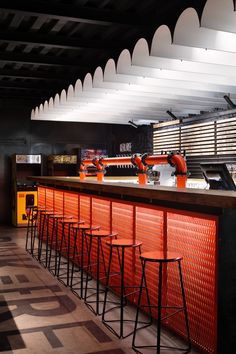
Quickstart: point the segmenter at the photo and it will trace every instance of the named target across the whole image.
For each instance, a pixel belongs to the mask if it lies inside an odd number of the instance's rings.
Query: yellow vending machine
[[[42,175],[42,155],[32,155],[14,154],[11,159],[12,167],[12,222],[14,226],[19,227],[23,227],[27,226],[27,209],[32,206],[37,206],[37,187],[35,183],[27,180],[27,176],[38,176]]]

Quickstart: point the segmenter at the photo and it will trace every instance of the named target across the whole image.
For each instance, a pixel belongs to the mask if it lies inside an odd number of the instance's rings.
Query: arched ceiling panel
[[[46,110],[43,115],[41,109],[37,115],[35,110],[33,115],[34,119],[116,123],[127,124],[129,120],[149,123],[154,121],[170,119],[165,111],[170,110],[177,116],[185,117],[191,114],[199,114],[202,110],[207,111],[222,110],[227,109],[227,104],[223,98],[224,94],[230,94],[231,99],[236,99],[236,35],[227,26],[223,28],[223,23],[228,18],[232,25],[232,9],[228,0],[226,8],[222,13],[225,20],[221,20],[219,16],[212,20],[211,9],[215,3],[214,14],[219,14],[222,10],[222,6],[219,0],[208,0],[203,13],[201,26],[195,9],[189,8],[182,13],[177,22],[172,40],[170,29],[165,25],[160,26],[156,31],[152,40],[150,52],[147,41],[143,38],[137,41],[132,54],[126,48],[122,51],[116,63],[112,58],[108,60],[103,71],[101,67],[97,67],[93,75],[89,73],[85,76],[83,84],[78,79],[74,89],[71,84],[67,91],[63,90],[59,99],[54,99],[54,109]]]
[[[203,27],[225,31],[229,32],[236,33],[236,13],[234,10],[234,5],[233,0],[208,0],[206,3],[201,20],[201,26]]]
[[[203,27],[200,27],[199,19],[196,11],[191,8],[187,8],[182,14],[177,22],[174,33],[174,43],[181,45],[193,46],[199,48],[215,50],[220,51],[231,52],[236,53],[236,34],[207,28]]]

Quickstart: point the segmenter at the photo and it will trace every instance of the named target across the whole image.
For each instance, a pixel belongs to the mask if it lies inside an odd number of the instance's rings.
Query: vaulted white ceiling
[[[83,82],[77,80],[75,86],[70,85],[68,89],[64,90],[32,110],[31,119],[36,120],[124,124],[131,120],[138,124],[144,124],[171,119],[165,111],[170,110],[176,117],[185,117],[191,114],[198,114],[202,111],[224,110],[228,107],[223,95],[228,95],[236,104],[236,12],[234,11],[233,0],[208,0],[205,6],[201,20],[193,8],[186,9],[179,18],[176,25],[173,38],[168,27],[163,25],[157,29],[153,38],[150,51],[147,42],[144,38],[138,40],[132,53],[125,49],[121,52],[117,62],[112,59],[108,60],[104,70],[98,66],[93,75],[88,73]]]

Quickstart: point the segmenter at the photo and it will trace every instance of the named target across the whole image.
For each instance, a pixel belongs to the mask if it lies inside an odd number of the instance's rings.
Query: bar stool
[[[100,226],[91,225],[86,223],[82,224],[76,224],[72,225],[73,235],[73,252],[72,265],[70,285],[71,291],[77,296],[83,300],[84,282],[86,281],[86,277],[84,277],[84,272],[87,268],[87,265],[85,265],[85,257],[88,258],[88,247],[87,240],[85,236],[85,231],[99,230]],[[76,265],[79,267],[75,270]],[[77,278],[74,274],[78,274]],[[76,286],[79,285],[79,287]],[[86,251],[85,249],[86,246]],[[76,260],[77,257],[77,262]]]
[[[186,302],[185,294],[182,275],[181,264],[183,257],[175,253],[169,252],[151,251],[142,253],[140,257],[142,262],[142,276],[141,280],[139,297],[138,301],[136,317],[134,332],[132,343],[132,348],[138,353],[143,353],[137,349],[148,348],[155,348],[157,354],[160,354],[161,348],[168,349],[181,350],[186,352],[184,353],[188,353],[191,349],[190,335]],[[138,328],[139,320],[139,316],[141,308],[149,307],[149,305],[141,305],[142,293],[144,283],[146,266],[146,264],[150,262],[159,264],[158,295],[158,299],[157,306],[152,304],[151,308],[157,308],[157,345],[136,345],[136,338],[137,332],[141,329]],[[184,313],[186,330],[188,346],[187,348],[181,348],[161,345],[161,322],[175,315],[183,310]],[[163,305],[162,302],[163,271],[164,265],[168,266],[167,265],[171,263],[177,263],[178,268],[179,277],[181,292],[183,307],[175,306],[171,306]],[[173,309],[173,313],[169,314],[165,314],[162,318],[162,312],[163,308],[166,312],[166,309]],[[168,270],[166,267],[166,271]]]
[[[58,214],[49,215],[49,222],[52,221],[51,237],[49,241],[50,248],[49,252],[48,261],[48,269],[55,277],[57,273],[58,263],[58,259],[59,255],[58,254],[59,250],[58,243],[58,221],[61,219],[63,219],[63,215],[62,213],[58,213]],[[54,262],[53,266],[51,266],[51,262],[53,258]],[[54,254],[52,254],[52,251],[54,251]]]
[[[64,285],[69,286],[70,278],[70,259],[74,256],[71,256],[71,247],[70,243],[71,243],[70,237],[71,239],[71,226],[75,224],[80,225],[78,224],[82,224],[86,221],[82,220],[79,220],[75,218],[71,217],[64,217],[58,221],[62,226],[62,230],[61,239],[59,245],[59,253],[58,262],[57,273],[56,273],[58,280],[62,282]],[[61,268],[62,264],[66,266],[66,271],[62,272],[61,274],[62,266]],[[68,227],[68,232],[66,236],[65,229],[67,227]],[[63,254],[65,257],[65,261],[62,262],[62,258]]]
[[[88,246],[88,256],[87,271],[85,287],[85,294],[84,299],[85,303],[92,312],[97,315],[101,315],[102,313],[100,310],[99,305],[104,302],[100,299],[100,295],[104,293],[105,290],[100,288],[100,282],[102,279],[106,279],[106,270],[105,259],[102,244],[102,239],[107,238],[112,238],[117,236],[117,233],[112,233],[106,230],[90,230],[85,232],[85,236],[89,239]],[[88,287],[89,275],[91,275],[91,277],[95,277],[95,287]],[[95,261],[93,262],[91,258],[91,255],[93,247],[94,241],[96,241],[97,245],[94,250]],[[102,270],[101,269],[101,263],[103,266],[103,277],[101,277]],[[88,294],[88,290],[92,290],[92,293]],[[93,304],[96,304],[94,309]],[[94,296],[96,300],[93,300]],[[88,299],[92,298],[92,301]],[[95,267],[95,272],[93,271]]]
[[[135,252],[137,248],[140,256],[142,242],[125,239],[113,239],[113,240],[105,242],[110,248],[109,260],[108,267],[106,283],[104,301],[102,317],[102,321],[110,331],[114,334],[119,338],[125,338],[133,333],[133,328],[129,333],[124,336],[124,323],[135,323],[135,320],[133,319],[124,318],[124,309],[128,302],[127,301],[128,297],[134,295],[139,291],[140,287],[134,284],[125,284],[125,273],[131,269],[125,269],[125,257],[126,251],[131,250]],[[119,267],[119,272],[111,272],[111,267],[114,263],[115,259],[113,259],[113,250],[117,252],[118,261]],[[119,293],[119,300],[113,301],[107,300],[109,292]],[[119,318],[117,319],[111,318],[113,319],[108,319],[106,315],[109,311],[114,313],[119,308]],[[119,276],[119,282],[112,285],[112,279],[116,280],[116,276]],[[115,324],[117,321],[119,324],[119,330],[116,330],[112,324]],[[149,322],[141,322],[144,324],[149,325]],[[113,306],[109,307],[108,303],[112,303]]]
[[[26,240],[25,247],[26,251],[32,255],[33,256],[34,254],[35,240],[37,232],[37,224],[38,214],[38,210],[37,206],[28,206],[26,212],[28,221],[27,225]],[[28,244],[29,242],[29,246]]]
[[[46,209],[42,208],[38,208],[39,216],[38,237],[38,253],[37,260],[45,267],[47,267],[48,259],[49,243],[48,245],[49,237],[49,216],[54,214],[53,210]],[[43,246],[43,241],[45,241],[45,249]],[[44,258],[41,257],[44,256]]]

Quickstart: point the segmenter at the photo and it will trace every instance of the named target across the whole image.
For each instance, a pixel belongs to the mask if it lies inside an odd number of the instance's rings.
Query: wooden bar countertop
[[[28,179],[42,185],[52,186],[60,188],[61,187],[71,189],[75,189],[81,192],[87,193],[86,192],[102,195],[110,194],[122,198],[129,197],[140,198],[151,202],[156,201],[154,202],[162,201],[174,204],[176,203],[199,206],[224,209],[222,208],[236,208],[236,191],[210,190],[191,188],[180,189],[175,187],[168,187],[153,185],[142,185],[131,183],[106,181],[102,182],[92,181],[90,180],[80,181],[79,177],[72,177],[30,176]]]

